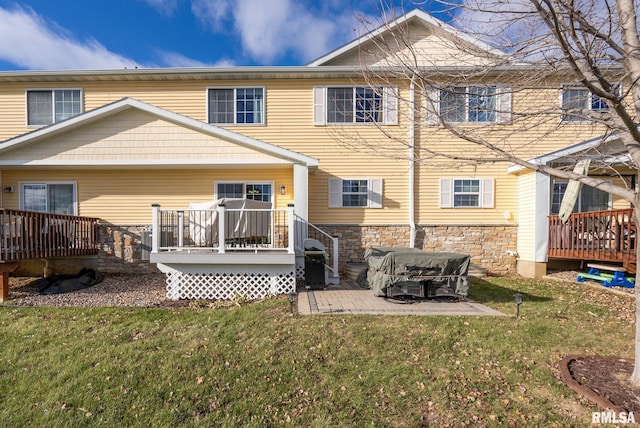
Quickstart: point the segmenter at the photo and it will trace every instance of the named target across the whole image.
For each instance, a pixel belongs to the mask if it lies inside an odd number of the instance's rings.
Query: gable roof
[[[340,57],[348,55],[357,51],[359,47],[372,40],[383,36],[388,33],[391,33],[401,25],[415,24],[427,28],[438,28],[451,35],[455,38],[463,40],[478,48],[497,56],[503,56],[504,52],[494,48],[486,43],[461,31],[450,25],[445,23],[418,9],[414,9],[409,12],[399,17],[393,19],[385,23],[373,30],[307,64],[308,67],[322,66]]]
[[[4,154],[44,141],[62,134],[77,130],[128,110],[135,109],[184,128],[188,129],[241,146],[245,148],[271,156],[280,160],[284,163],[300,164],[310,168],[317,168],[319,163],[317,159],[231,131],[212,125],[130,98],[125,98],[62,121],[4,141],[0,145],[0,164],[7,164],[1,161]]]
[[[603,161],[608,162],[624,161],[628,156],[615,145],[620,142],[619,138],[617,134],[609,134],[607,135],[595,137],[561,149],[546,153],[528,160],[529,163],[540,165],[545,165],[555,161],[561,161],[564,159],[566,162],[575,163],[577,157],[581,154],[588,155],[590,150],[594,149],[598,149],[598,155],[603,156],[608,156]],[[513,165],[507,168],[507,172],[511,174],[520,172],[526,169],[523,165]]]

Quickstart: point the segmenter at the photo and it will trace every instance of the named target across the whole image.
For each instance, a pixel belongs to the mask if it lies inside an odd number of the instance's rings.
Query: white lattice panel
[[[296,290],[296,275],[294,269],[258,269],[251,271],[223,271],[219,272],[193,271],[182,272],[175,269],[166,272],[167,298],[172,300],[183,299],[215,299],[230,300],[239,298],[256,299],[272,295],[285,294]]]

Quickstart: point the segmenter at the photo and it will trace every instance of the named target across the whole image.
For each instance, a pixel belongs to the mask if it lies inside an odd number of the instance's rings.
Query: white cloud
[[[141,66],[134,61],[112,52],[95,40],[80,41],[75,39],[63,29],[46,21],[31,10],[18,7],[11,10],[0,8],[0,59],[27,69],[100,69],[131,68]]]
[[[227,27],[232,27],[233,31],[239,35],[243,52],[246,56],[263,63],[270,63],[287,54],[292,53],[304,62],[326,53],[335,47],[353,38],[353,31],[357,23],[352,11],[335,4],[332,9],[326,3],[322,11],[314,10],[310,1],[274,0],[267,2],[260,0],[245,0],[238,2],[231,0],[219,0],[213,3],[207,0],[192,0],[192,11],[201,21],[217,32],[229,31]]]
[[[172,15],[176,10],[178,6],[178,0],[138,0],[147,4],[161,13],[165,15]]]
[[[225,59],[218,61],[215,63],[208,63],[188,57],[177,52],[161,51],[159,55],[164,65],[171,67],[188,67],[192,68],[207,67],[230,67],[235,65],[231,60]]]

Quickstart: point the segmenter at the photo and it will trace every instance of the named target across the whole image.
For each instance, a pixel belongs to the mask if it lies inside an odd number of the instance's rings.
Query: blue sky
[[[376,22],[380,19],[380,0],[85,0],[38,0],[12,1],[0,0],[0,70],[118,69],[123,68],[230,66],[235,65],[302,65],[350,41],[365,30],[357,16]],[[403,4],[407,11],[414,7],[409,1]]]

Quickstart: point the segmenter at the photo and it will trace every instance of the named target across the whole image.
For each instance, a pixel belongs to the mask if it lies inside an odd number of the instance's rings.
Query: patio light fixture
[[[522,304],[523,300],[523,295],[519,293],[513,295],[514,301],[516,305],[516,318],[520,317],[519,316],[520,310],[520,305]]]
[[[294,315],[293,308],[296,298],[297,293],[294,291],[287,293],[290,305],[290,315],[292,316]]]
[[[281,195],[285,195],[286,191],[286,187],[284,184],[280,186],[279,190]]]

